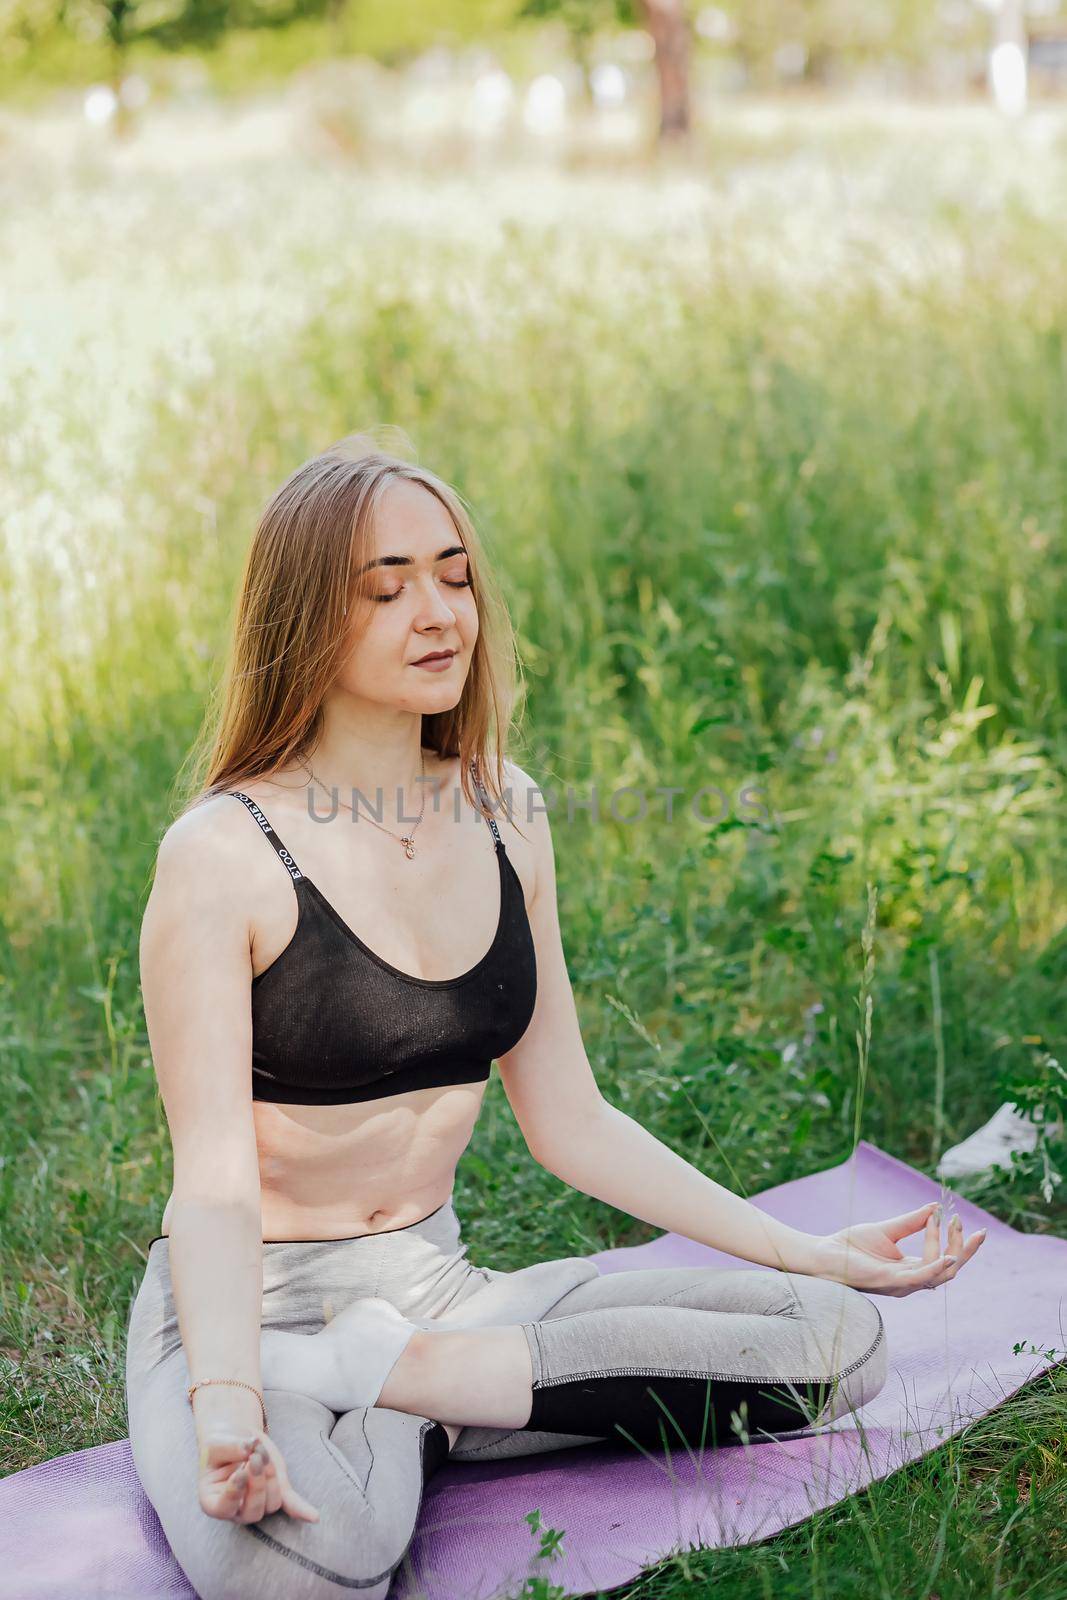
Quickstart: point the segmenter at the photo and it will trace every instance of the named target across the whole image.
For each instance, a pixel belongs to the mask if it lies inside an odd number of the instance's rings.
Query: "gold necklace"
[[[414,834],[424,814],[425,806],[425,784],[421,783],[422,803],[419,816],[412,827],[409,835],[399,836],[369,815],[365,819],[403,844],[407,859],[413,858],[415,853]],[[302,758],[298,757],[300,763],[316,783],[326,791],[326,787]],[[424,777],[425,773],[424,757],[420,746],[420,777]],[[336,796],[337,802],[356,815],[356,809]]]

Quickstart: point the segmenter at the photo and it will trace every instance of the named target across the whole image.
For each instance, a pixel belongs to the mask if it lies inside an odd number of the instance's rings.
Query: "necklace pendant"
[[[404,836],[401,841],[405,848],[405,852],[408,859],[414,858],[415,850],[413,838],[409,836]]]

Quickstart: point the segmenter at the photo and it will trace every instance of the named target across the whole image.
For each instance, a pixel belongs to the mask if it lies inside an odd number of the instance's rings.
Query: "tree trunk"
[[[640,0],[640,9],[645,28],[653,39],[660,97],[660,115],[659,136],[661,140],[685,139],[690,131],[689,73],[690,28],[683,0]]]
[[[592,32],[587,26],[571,27],[569,36],[572,58],[580,73],[580,90],[582,102],[588,110],[593,104],[593,97],[591,83],[592,49]]]

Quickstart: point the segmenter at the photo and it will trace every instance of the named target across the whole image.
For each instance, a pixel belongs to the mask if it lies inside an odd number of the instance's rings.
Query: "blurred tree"
[[[733,23],[731,45],[744,65],[749,82],[760,88],[773,88],[786,76],[824,84],[874,62],[892,60],[911,67],[926,59],[949,32],[944,8],[927,0],[839,0],[718,0],[717,9],[727,14]],[[975,18],[982,16],[978,5],[973,6]]]
[[[231,32],[262,29],[282,29],[295,22],[323,18],[327,24],[337,54],[365,54],[388,66],[401,65],[437,43],[455,47],[502,33],[515,22],[515,0],[390,0],[388,7],[373,0],[0,0],[0,57],[32,69],[33,54],[59,33],[75,39],[80,45],[108,41],[114,53],[115,75],[120,80],[125,71],[127,53],[134,44],[147,43],[164,50],[210,49]]]
[[[134,43],[150,41],[167,50],[208,47],[216,43],[227,31],[238,28],[283,27],[299,19],[324,15],[331,0],[0,0],[0,37],[18,37],[30,48],[57,30],[67,30],[83,41],[105,38],[113,49],[116,77],[122,79],[127,52]]]
[[[541,20],[558,18],[565,28],[572,56],[581,73],[582,91],[588,101],[592,98],[591,87],[592,41],[597,31],[602,27],[614,25],[621,20],[619,0],[524,0],[516,14],[519,20]]]
[[[689,61],[691,45],[691,28],[684,0],[523,0],[516,15],[520,20],[558,18],[567,30],[574,58],[581,68],[587,93],[592,40],[599,28],[619,25],[643,29],[652,38],[659,93],[659,140],[676,142],[687,138],[690,128]]]
[[[377,0],[325,0],[337,21],[339,47],[350,53],[366,54],[387,67],[401,66],[436,44],[456,48],[501,35],[515,22],[515,0],[392,0],[386,5]]]
[[[638,0],[638,9],[643,25],[653,38],[660,96],[659,138],[676,142],[687,138],[690,130],[689,63],[691,40],[691,29],[683,0]]]
[[[229,31],[265,28],[283,28],[298,20],[321,17],[327,14],[329,0],[170,0],[170,9],[161,11],[161,0],[135,0],[146,21],[136,34],[139,39],[149,40],[170,51],[192,47],[209,48],[218,43]],[[103,0],[109,5],[120,4],[123,0]]]

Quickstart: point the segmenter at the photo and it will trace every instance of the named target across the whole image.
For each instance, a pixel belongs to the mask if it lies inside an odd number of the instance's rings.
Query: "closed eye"
[[[378,595],[373,597],[377,603],[385,603],[395,600],[404,590],[400,589],[391,594]],[[469,588],[472,586],[470,578],[459,582],[447,580],[442,580],[447,587],[462,588]]]

